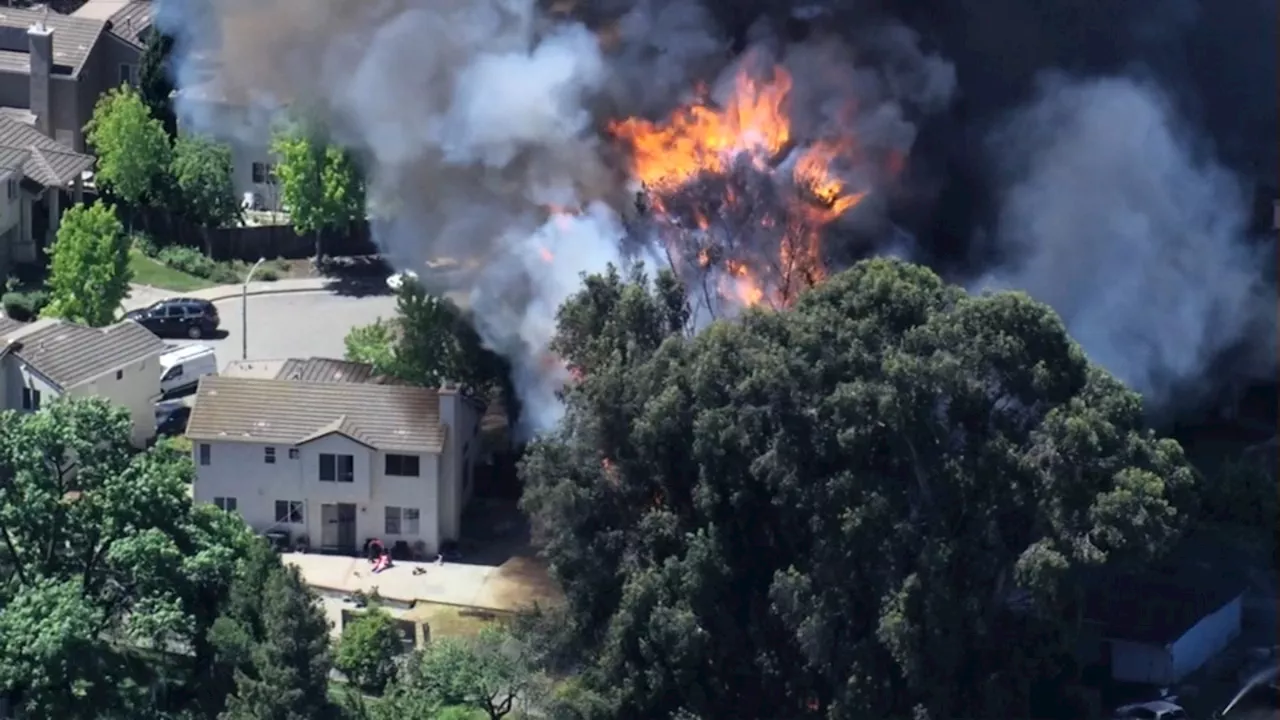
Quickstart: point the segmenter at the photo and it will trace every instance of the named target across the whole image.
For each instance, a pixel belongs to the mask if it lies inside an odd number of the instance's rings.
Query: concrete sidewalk
[[[187,297],[206,300],[213,302],[240,297],[244,289],[240,284],[218,286],[197,291],[187,292],[177,292],[145,285],[131,284],[129,297],[124,300],[122,307],[126,311],[147,307],[161,300],[176,297]],[[296,278],[271,281],[255,281],[248,284],[247,295],[264,295],[309,292],[322,292],[328,290],[335,280],[331,278]]]

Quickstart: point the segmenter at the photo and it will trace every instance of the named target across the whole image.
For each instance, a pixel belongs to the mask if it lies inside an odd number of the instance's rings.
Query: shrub
[[[210,278],[216,266],[215,262],[194,248],[182,246],[169,246],[160,250],[156,258],[164,264],[174,269],[202,278]]]
[[[269,282],[279,280],[279,275],[274,269],[267,267],[263,267],[255,276],[255,280],[265,281]]]
[[[394,618],[374,605],[370,610],[354,620],[344,628],[334,656],[334,666],[354,684],[367,693],[380,694],[394,677],[396,669],[396,659],[403,651],[402,640]]]
[[[134,233],[131,237],[131,245],[133,248],[149,258],[157,258],[160,249],[151,237],[142,233]]]
[[[5,293],[0,299],[0,304],[3,308],[5,314],[12,319],[25,322],[37,318],[49,301],[49,293],[45,290],[30,290],[28,291],[13,291]]]

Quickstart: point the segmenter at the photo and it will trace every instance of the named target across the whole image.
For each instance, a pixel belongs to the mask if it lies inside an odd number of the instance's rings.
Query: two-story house
[[[479,407],[455,391],[351,382],[309,382],[284,378],[223,376],[202,377],[187,428],[196,465],[195,500],[240,513],[257,532],[286,531],[295,543],[304,537],[311,547],[334,552],[357,552],[370,538],[379,538],[389,547],[401,541],[421,556],[437,552],[443,542],[459,538],[462,512],[470,493],[478,450]]]
[[[156,435],[155,402],[160,394],[160,357],[165,350],[164,342],[132,320],[101,328],[92,328],[56,319],[44,319],[31,323],[21,323],[0,316],[0,408],[36,411],[45,403],[62,396],[99,396],[127,409],[133,423],[133,443],[142,448]]]

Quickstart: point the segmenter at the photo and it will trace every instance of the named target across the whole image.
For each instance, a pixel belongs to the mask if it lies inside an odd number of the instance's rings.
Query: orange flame
[[[697,99],[659,123],[634,117],[611,124],[610,132],[629,146],[632,173],[645,187],[651,210],[666,215],[670,197],[706,174],[725,174],[744,157],[761,172],[779,172],[779,168],[790,168],[790,181],[800,192],[781,217],[766,214],[758,220],[761,227],[781,229],[782,235],[773,274],[743,261],[701,248],[688,257],[678,247],[673,254],[688,258],[703,270],[720,269],[718,288],[722,296],[747,306],[767,301],[778,306],[788,304],[800,290],[822,280],[825,274],[821,260],[821,229],[857,205],[866,194],[849,190],[847,183],[832,171],[832,164],[857,150],[852,139],[822,140],[790,151],[790,163],[780,162],[794,142],[787,107],[793,79],[782,67],[775,67],[761,80],[744,70],[737,74],[732,94],[720,109],[709,104],[704,90]],[[738,206],[749,207],[753,199],[743,197],[731,187],[717,200],[720,209]],[[698,231],[709,231],[715,208],[698,208],[691,218]]]

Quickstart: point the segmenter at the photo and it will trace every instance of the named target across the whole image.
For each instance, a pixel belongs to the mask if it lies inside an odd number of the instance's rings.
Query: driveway
[[[245,340],[243,319],[248,319],[248,359],[274,359],[318,357],[343,358],[345,349],[344,338],[352,328],[372,323],[380,317],[389,319],[394,316],[396,299],[389,295],[354,297],[319,291],[313,292],[249,296],[246,316],[240,298],[216,301],[222,325],[217,337],[198,340],[166,340],[177,345],[206,344],[215,347],[219,369],[229,361],[241,359]]]

